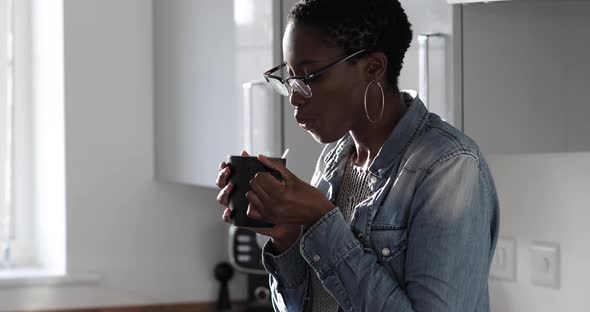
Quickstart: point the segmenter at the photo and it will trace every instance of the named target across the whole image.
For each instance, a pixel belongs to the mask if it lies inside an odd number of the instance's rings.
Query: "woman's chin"
[[[323,144],[327,144],[335,142],[342,138],[344,135],[339,136],[331,134],[330,135],[326,134],[316,131],[308,131],[309,134],[319,143]]]
[[[326,144],[324,140],[323,141],[322,137],[315,133],[308,131],[309,134],[314,138],[316,142],[324,144]]]

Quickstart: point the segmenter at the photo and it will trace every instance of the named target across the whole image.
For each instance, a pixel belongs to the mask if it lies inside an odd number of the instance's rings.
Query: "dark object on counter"
[[[222,263],[217,264],[214,270],[214,274],[216,279],[221,283],[220,288],[217,304],[217,312],[226,312],[231,310],[231,305],[229,295],[228,286],[228,282],[233,276],[234,271],[231,265],[225,262],[220,262]]]
[[[268,241],[269,237],[254,232],[249,229],[237,227],[232,224],[229,228],[229,250],[230,262],[237,271],[247,274],[248,284],[248,299],[245,312],[273,312],[269,282],[269,276],[263,266],[261,254],[264,244]]]
[[[273,312],[274,310],[271,303],[271,296],[269,287],[268,282],[269,281],[268,274],[264,275],[256,275],[248,274],[248,291],[249,295],[247,307],[246,312]]]
[[[273,227],[274,225],[270,223],[248,218],[246,214],[249,202],[245,196],[247,192],[251,190],[250,181],[259,172],[269,172],[277,179],[282,180],[279,172],[263,165],[255,156],[228,156],[227,163],[231,170],[231,174],[228,181],[234,186],[234,188],[229,199],[229,207],[231,210],[231,221],[233,225],[240,227]],[[286,166],[286,158],[276,158],[268,157],[274,160],[279,160]]]

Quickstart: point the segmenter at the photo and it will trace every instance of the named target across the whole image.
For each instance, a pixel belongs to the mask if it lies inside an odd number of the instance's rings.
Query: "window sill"
[[[99,283],[101,279],[100,275],[96,274],[66,274],[62,275],[37,269],[17,269],[19,270],[0,271],[0,288],[9,288],[34,286],[75,285],[94,285]]]

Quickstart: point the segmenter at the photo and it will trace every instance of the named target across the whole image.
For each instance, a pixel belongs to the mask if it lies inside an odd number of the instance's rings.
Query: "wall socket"
[[[530,281],[535,285],[557,289],[560,289],[560,249],[558,243],[542,242],[533,242],[529,249],[530,257]]]
[[[516,281],[516,240],[511,237],[499,237],[490,270],[490,278],[499,280],[512,281]]]

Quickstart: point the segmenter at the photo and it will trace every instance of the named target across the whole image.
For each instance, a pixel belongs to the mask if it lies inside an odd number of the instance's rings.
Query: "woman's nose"
[[[293,90],[290,95],[289,98],[290,102],[293,106],[298,107],[302,105],[307,101],[310,99],[305,98],[302,94],[298,92]]]

